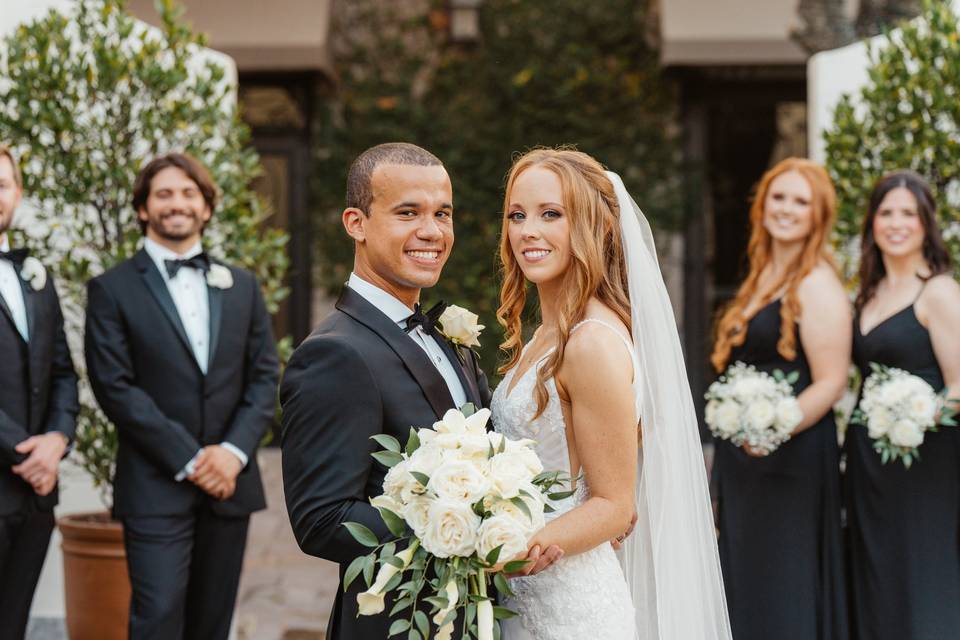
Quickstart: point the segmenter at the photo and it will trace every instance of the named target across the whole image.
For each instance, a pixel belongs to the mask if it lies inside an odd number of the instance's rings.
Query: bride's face
[[[509,200],[507,231],[513,254],[526,278],[535,284],[541,284],[555,280],[563,276],[571,262],[569,217],[563,204],[563,190],[559,175],[548,169],[536,166],[523,171],[514,181]]]

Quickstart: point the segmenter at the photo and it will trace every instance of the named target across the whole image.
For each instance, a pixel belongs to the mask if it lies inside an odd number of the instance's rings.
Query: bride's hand
[[[557,545],[551,545],[543,552],[541,552],[541,545],[537,543],[533,543],[526,554],[519,554],[512,560],[523,560],[527,561],[526,565],[521,569],[515,573],[505,574],[507,578],[520,577],[534,575],[544,570],[563,557],[564,553]]]
[[[742,447],[745,452],[752,457],[767,457],[768,453],[758,449],[752,448],[749,444],[743,443]]]

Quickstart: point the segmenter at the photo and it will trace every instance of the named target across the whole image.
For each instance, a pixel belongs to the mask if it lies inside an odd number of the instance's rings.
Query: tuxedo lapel
[[[191,360],[196,366],[196,360],[190,343],[174,302],[170,294],[165,281],[146,251],[140,250],[135,255],[133,259],[136,266],[149,290],[161,308],[164,314],[175,330],[183,345],[187,350]]]
[[[448,359],[455,370],[466,394],[469,402],[473,403],[477,409],[482,409],[479,389],[477,385],[476,376],[467,370],[466,359],[460,348],[452,343],[442,335],[437,335],[436,340],[447,355]]]
[[[0,295],[0,310],[6,317],[10,324],[13,328],[15,334],[23,341],[22,337],[19,331],[16,326],[12,313],[6,301],[2,295]]]
[[[454,401],[444,379],[421,348],[395,323],[387,316],[357,293],[348,287],[344,287],[336,307],[376,333],[384,340],[404,363],[406,367],[423,391],[425,396],[438,418],[442,417],[446,411],[454,407]]]
[[[224,290],[207,285],[209,308],[209,349],[207,367],[208,373],[212,367],[218,343],[222,321]]]
[[[37,300],[39,292],[34,290],[31,284],[20,277],[18,277],[22,291],[28,330],[28,346],[33,344],[35,340],[36,330]]]

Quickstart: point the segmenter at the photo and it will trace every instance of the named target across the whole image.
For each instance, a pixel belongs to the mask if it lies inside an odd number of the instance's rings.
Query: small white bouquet
[[[747,444],[753,449],[766,454],[771,453],[788,440],[803,416],[791,386],[798,378],[798,371],[787,376],[778,370],[771,375],[757,370],[754,366],[737,362],[732,365],[709,388],[706,394],[705,420],[711,431],[718,438],[729,440],[738,447]]]
[[[955,411],[947,406],[929,384],[920,378],[903,370],[870,362],[872,373],[866,378],[860,403],[854,412],[852,420],[867,427],[869,437],[874,440],[873,446],[885,464],[899,458],[907,469],[919,458],[919,447],[924,442],[925,432],[936,431],[938,425],[957,426],[953,419]]]
[[[385,594],[396,590],[396,600],[388,615],[393,619],[388,635],[406,634],[408,639],[451,638],[455,620],[462,615],[465,638],[489,640],[499,636],[499,620],[517,615],[508,609],[495,606],[487,587],[490,580],[501,594],[513,595],[504,575],[521,569],[525,560],[502,563],[526,551],[529,538],[545,524],[544,513],[553,510],[547,501],[567,498],[571,491],[551,492],[553,487],[562,482],[559,472],[544,472],[530,440],[513,440],[485,429],[490,410],[473,411],[470,404],[463,411],[451,410],[431,428],[412,429],[405,447],[388,434],[372,438],[385,449],[371,455],[389,468],[383,484],[383,495],[371,499],[394,538],[383,543],[366,527],[357,523],[344,523],[354,538],[372,551],[355,559],[345,571],[344,590],[361,574],[369,589],[358,595],[359,615],[377,615],[385,610]],[[437,631],[432,635],[426,610],[430,612]]]

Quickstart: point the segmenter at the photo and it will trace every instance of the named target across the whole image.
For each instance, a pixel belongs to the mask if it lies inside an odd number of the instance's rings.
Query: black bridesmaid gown
[[[755,458],[725,440],[717,440],[713,476],[718,504],[719,550],[734,640],[847,640],[848,634],[841,525],[841,504],[839,458],[836,425],[831,411],[813,426],[789,440],[767,457]],[[762,308],[749,322],[745,343],[732,351],[730,362],[742,361],[770,374],[778,369],[787,374],[797,371],[800,377],[793,386],[796,396],[811,384],[811,375],[797,329],[797,357],[789,362],[776,351],[781,326],[779,299]]]
[[[864,426],[851,424],[846,442],[847,460],[845,491],[849,530],[851,577],[851,620],[855,638],[865,640],[944,640],[960,638],[960,439],[956,428],[942,427],[935,433],[928,433],[910,470],[897,460],[883,465]],[[865,336],[860,332],[859,317],[854,322],[854,359],[863,376],[870,375],[870,361],[902,369],[924,379],[938,392],[945,386],[927,330],[919,323],[912,304],[879,324]]]

